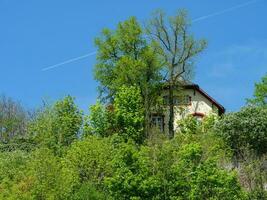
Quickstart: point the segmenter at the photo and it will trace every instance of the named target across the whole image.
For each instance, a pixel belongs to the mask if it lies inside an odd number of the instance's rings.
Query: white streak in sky
[[[249,1],[245,3],[241,4],[225,9],[221,11],[216,12],[211,14],[200,17],[192,20],[192,24],[193,23],[200,21],[216,16],[224,14],[228,12],[230,12],[238,9],[244,7],[248,6],[252,4],[254,4],[262,0],[251,0],[253,1]]]
[[[46,67],[42,69],[42,71],[46,71],[51,70],[55,68],[57,68],[63,65],[74,62],[78,60],[84,59],[85,58],[96,54],[97,52],[95,51],[90,53],[77,57],[73,58],[57,64]]]
[[[245,2],[245,3],[234,6],[220,11],[207,15],[193,19],[192,22],[193,23],[204,20],[220,15],[224,14],[228,12],[234,11],[240,8],[248,6],[252,4],[254,4],[262,0],[250,0],[252,1]],[[97,52],[95,51],[78,57],[73,58],[57,64],[43,68],[42,71],[46,71],[54,69],[66,64],[74,62],[85,58],[96,54]]]

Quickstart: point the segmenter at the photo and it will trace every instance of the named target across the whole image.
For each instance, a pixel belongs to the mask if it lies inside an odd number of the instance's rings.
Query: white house
[[[174,104],[175,104],[174,108],[175,112],[174,121],[174,128],[177,129],[177,121],[185,117],[186,116],[191,115],[195,117],[200,120],[205,116],[213,113],[218,115],[222,115],[225,111],[225,108],[214,99],[210,96],[202,89],[196,84],[190,83],[183,86],[183,91],[181,97],[181,91],[174,91]],[[152,120],[153,124],[159,127],[161,131],[168,132],[168,128],[169,112],[166,108],[165,111],[161,113],[156,113],[152,115]],[[165,102],[168,102],[168,89],[164,89],[162,96]]]

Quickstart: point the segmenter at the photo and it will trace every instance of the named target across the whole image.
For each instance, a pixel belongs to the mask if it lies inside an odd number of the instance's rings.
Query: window
[[[183,96],[174,96],[173,101],[174,105],[190,105],[191,103],[191,96],[187,95]],[[168,105],[169,101],[169,97],[167,96],[163,96],[163,103],[164,105]]]
[[[176,97],[177,101],[178,102],[173,102],[177,104],[174,105],[190,105],[191,103],[191,96],[187,95],[180,97]]]
[[[163,132],[164,130],[164,117],[161,115],[153,115],[152,118],[152,125],[158,128],[159,128],[159,130]]]

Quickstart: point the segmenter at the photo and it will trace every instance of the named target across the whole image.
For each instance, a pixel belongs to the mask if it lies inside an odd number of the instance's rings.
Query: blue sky
[[[42,69],[95,51],[94,38],[98,35],[103,27],[114,28],[118,22],[126,19],[131,16],[136,16],[143,24],[154,10],[160,8],[170,15],[174,14],[177,9],[183,8],[187,9],[192,19],[202,19],[193,23],[192,31],[196,37],[207,39],[209,44],[207,49],[197,58],[194,82],[198,83],[204,90],[226,107],[227,111],[238,111],[245,103],[245,99],[251,97],[253,92],[254,82],[259,80],[267,71],[267,28],[266,24],[267,14],[267,0],[257,0],[253,1],[241,0],[226,0],[222,1],[206,0],[199,1],[193,0],[102,0],[95,1],[83,0],[23,0],[0,0],[0,22],[1,26],[0,37],[0,94],[4,94],[18,100],[27,107],[31,108],[41,105],[42,99],[55,100],[69,94],[75,96],[78,104],[82,109],[87,109],[89,105],[94,103],[97,97],[97,84],[93,78],[92,70],[95,63],[95,55],[89,56],[71,63],[43,72]]]

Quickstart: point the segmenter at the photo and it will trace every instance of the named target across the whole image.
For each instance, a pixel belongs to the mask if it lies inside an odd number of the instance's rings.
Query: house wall
[[[177,122],[181,119],[191,114],[198,113],[205,114],[203,115],[208,115],[212,113],[214,113],[218,114],[218,109],[214,104],[213,106],[212,102],[196,90],[192,89],[187,89],[183,91],[185,95],[189,95],[191,98],[191,105],[175,106],[174,128],[177,129]],[[169,112],[167,108],[166,109],[164,113],[164,130],[167,134],[168,130]],[[164,91],[163,96],[168,94],[168,91]],[[177,95],[177,92],[175,92],[174,95]]]

